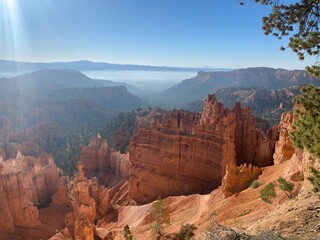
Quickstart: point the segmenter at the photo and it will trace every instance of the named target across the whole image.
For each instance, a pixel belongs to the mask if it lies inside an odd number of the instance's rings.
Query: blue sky
[[[247,6],[240,6],[236,0],[0,0],[0,59],[40,62],[86,60],[119,63],[176,66],[201,67],[226,67],[235,68],[259,66],[279,67],[291,69],[297,68],[302,69],[308,64],[312,63],[313,59],[302,62],[297,60],[296,56],[288,50],[284,53],[279,51],[279,47],[286,44],[282,41],[264,35],[261,26],[261,18],[269,13],[270,8],[248,1]]]

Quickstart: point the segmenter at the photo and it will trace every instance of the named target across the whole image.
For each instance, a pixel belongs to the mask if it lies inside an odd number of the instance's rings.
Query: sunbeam
[[[2,33],[0,38],[1,42],[0,41],[1,47],[5,46],[6,55],[11,56],[14,54],[15,59],[19,59],[19,43],[25,44],[25,36],[24,31],[22,25],[21,17],[21,13],[19,10],[18,2],[15,0],[0,0],[0,24]]]

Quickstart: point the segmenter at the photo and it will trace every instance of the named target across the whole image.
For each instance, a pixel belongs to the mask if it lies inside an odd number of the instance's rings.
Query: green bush
[[[251,183],[250,187],[253,189],[255,189],[261,186],[262,184],[260,181],[256,180],[255,180]]]
[[[286,193],[287,196],[290,197],[290,195],[294,188],[294,183],[291,182],[284,179],[285,178],[279,177],[277,181],[278,181],[279,185],[279,188]]]
[[[274,183],[271,183],[267,184],[264,188],[260,190],[260,198],[264,201],[268,203],[269,203],[273,202],[270,200],[275,197],[276,197],[275,187]]]
[[[317,193],[320,192],[320,172],[318,171],[314,168],[310,168],[311,174],[311,176],[307,178],[313,185],[313,191]]]
[[[180,230],[178,234],[178,239],[181,240],[189,240],[193,239],[194,233],[195,230],[197,229],[194,224],[185,224],[187,225],[183,225]]]

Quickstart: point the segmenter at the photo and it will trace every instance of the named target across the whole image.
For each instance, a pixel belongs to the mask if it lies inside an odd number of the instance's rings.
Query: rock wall
[[[307,150],[303,149],[299,149],[295,148],[290,139],[290,131],[292,131],[292,124],[295,119],[295,115],[291,112],[287,112],[282,114],[281,119],[278,130],[279,132],[279,140],[275,143],[274,164],[280,164],[285,161],[290,161],[287,166],[282,176],[292,181],[301,181],[310,175],[310,167],[313,167],[319,170],[320,168],[320,164],[316,157],[312,156]],[[304,181],[304,186],[308,186],[308,189],[310,189],[310,181]]]
[[[109,185],[112,181],[116,181],[116,179],[120,179],[124,178],[128,179],[129,171],[129,159],[128,155],[124,154],[120,154],[120,152],[115,151],[112,149],[110,149],[107,143],[107,140],[102,138],[98,136],[98,137],[92,139],[89,145],[82,147],[80,161],[83,162],[84,170],[85,174],[88,178],[97,177],[101,184]]]
[[[232,163],[231,163],[227,166],[226,173],[226,174],[223,179],[222,184],[222,190],[224,197],[228,197],[236,193],[238,193],[245,189],[249,187],[253,180],[256,180],[262,172],[262,171],[259,167],[255,167],[250,164],[248,165],[246,164],[238,166]]]
[[[53,161],[52,156],[47,154],[43,155],[38,158],[22,156],[19,151],[15,159],[8,160],[1,163],[0,172],[0,210],[2,215],[0,219],[0,232],[7,232],[12,233],[15,229],[16,226],[30,228],[40,224],[37,206],[44,206],[50,203],[52,195],[56,192],[60,182],[60,178],[58,170]]]
[[[160,110],[155,110],[139,121],[139,125],[131,141],[129,152],[130,160],[129,195],[140,204],[152,201],[159,196],[163,197],[195,193],[203,193],[211,190],[219,186],[226,170],[226,166],[230,163],[238,165],[246,163],[256,166],[266,166],[272,164],[272,157],[274,145],[277,136],[274,130],[266,134],[255,129],[253,117],[249,108],[242,108],[237,102],[232,110],[226,109],[216,99],[214,95],[209,95],[205,102],[203,112],[200,114],[175,110],[171,112]]]
[[[290,139],[290,138],[289,134],[292,129],[293,116],[293,112],[287,112],[283,114],[282,114],[280,122],[278,129],[279,135],[279,140],[276,142],[275,147],[275,152],[273,156],[274,158],[274,164],[280,164],[281,162],[289,160],[293,155],[295,153],[295,149]]]

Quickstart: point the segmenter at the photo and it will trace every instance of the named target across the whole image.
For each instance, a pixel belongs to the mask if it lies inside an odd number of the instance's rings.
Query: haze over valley
[[[320,79],[319,55],[320,51],[320,1],[277,1],[147,0],[82,0],[0,0],[0,152],[0,240],[279,240],[320,240]]]

